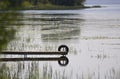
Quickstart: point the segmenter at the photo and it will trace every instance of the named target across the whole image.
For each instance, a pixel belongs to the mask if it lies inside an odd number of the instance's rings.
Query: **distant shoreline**
[[[12,9],[14,8],[4,9],[0,9],[0,11],[13,10],[75,10],[80,9],[93,8],[101,8],[103,6],[98,5],[95,5],[91,6],[53,6],[41,7],[37,7],[23,8],[18,8]]]

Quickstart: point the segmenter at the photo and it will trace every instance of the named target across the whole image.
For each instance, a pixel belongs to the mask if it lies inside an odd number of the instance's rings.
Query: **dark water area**
[[[6,62],[0,62],[0,79],[54,79],[119,79],[120,77],[120,53],[119,55],[120,49],[120,10],[119,5],[106,5],[106,7],[98,8],[93,8],[78,10],[28,10],[18,11],[15,13],[19,14],[13,18],[17,17],[15,21],[8,25],[16,28],[14,39],[9,42],[8,41],[7,47],[2,50],[5,51],[54,51],[58,51],[58,47],[63,44],[68,46],[69,48],[69,53],[67,56],[69,60],[69,64],[67,66],[63,67],[59,65],[57,61],[28,61]],[[23,57],[24,59],[24,56],[20,55],[0,55],[0,58],[10,58],[19,57],[17,58]],[[41,57],[45,57],[45,55],[30,55],[26,57],[36,57],[40,58]],[[0,22],[2,23],[10,20],[5,19]],[[46,57],[59,57],[59,55],[57,56],[53,56],[49,55]],[[6,27],[7,28],[8,24]]]

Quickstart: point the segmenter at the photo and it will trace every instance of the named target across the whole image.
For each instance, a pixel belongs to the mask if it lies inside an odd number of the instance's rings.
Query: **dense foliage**
[[[64,6],[83,6],[83,3],[86,1],[84,0],[0,0],[0,8],[4,9],[2,8],[9,8],[7,7],[12,8],[16,8],[20,7],[18,8],[29,7],[39,7],[41,5],[47,5],[45,4],[49,5],[53,5]]]
[[[70,6],[83,5],[83,4],[85,0],[49,0],[49,2],[53,4],[58,5]]]

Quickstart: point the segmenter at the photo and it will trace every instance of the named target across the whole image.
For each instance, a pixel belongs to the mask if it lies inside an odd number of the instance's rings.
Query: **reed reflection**
[[[77,16],[73,14],[50,14],[48,15],[42,15],[43,17],[47,16],[42,22],[42,23],[46,23],[46,25],[44,25],[41,27],[42,33],[42,38],[41,36],[42,40],[46,41],[45,40],[49,41],[50,40],[64,40],[68,39],[66,40],[74,39],[78,39],[80,35],[80,23],[84,21],[84,20],[73,16]]]

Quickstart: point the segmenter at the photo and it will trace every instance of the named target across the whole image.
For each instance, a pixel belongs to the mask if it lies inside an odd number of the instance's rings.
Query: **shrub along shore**
[[[103,7],[98,5],[96,6],[66,6],[52,5],[40,5],[38,8],[37,6],[31,7],[23,7],[9,8],[4,8],[6,9],[0,8],[1,11],[8,10],[72,10],[79,9],[92,8],[99,8]]]
[[[84,2],[87,0],[0,0],[0,10],[60,10],[75,9],[81,9],[86,8],[90,8],[92,7],[84,6]],[[99,6],[93,6],[96,7],[101,7]]]

